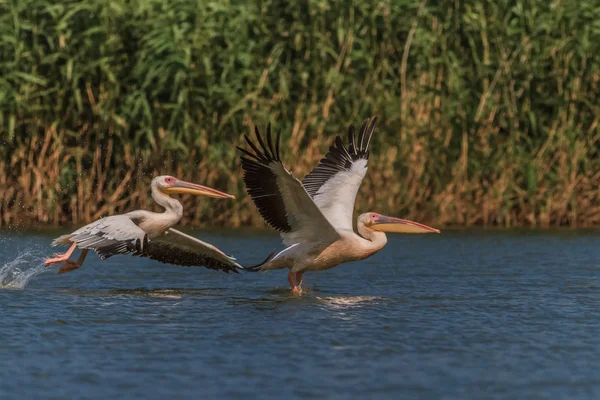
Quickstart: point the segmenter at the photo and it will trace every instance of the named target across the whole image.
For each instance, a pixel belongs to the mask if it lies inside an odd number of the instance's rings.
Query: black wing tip
[[[237,149],[263,163],[264,165],[274,161],[280,161],[279,150],[280,135],[281,131],[278,132],[275,141],[275,145],[273,145],[273,140],[271,132],[271,122],[268,122],[266,130],[266,143],[260,132],[258,125],[254,125],[254,133],[256,138],[256,142],[249,138],[248,135],[244,134],[244,139],[250,147],[256,154],[253,154],[239,146],[236,146]]]
[[[356,160],[368,160],[369,156],[369,146],[372,134],[378,117],[374,117],[366,118],[362,123],[358,133],[358,141],[354,123],[351,123],[348,128],[348,143],[347,148],[340,135],[336,135],[324,158],[320,160],[319,165],[314,169],[303,179],[302,183],[311,197],[314,197],[320,188],[339,171],[348,171]]]
[[[370,118],[370,122],[367,129],[368,138],[367,139],[367,148],[368,146],[370,137],[374,132],[377,124],[378,116],[374,116]]]
[[[272,167],[282,164],[279,154],[281,130],[274,139],[274,132],[271,128],[270,121],[267,126],[267,132],[266,137],[261,136],[258,126],[253,126],[256,137],[256,143],[244,136],[254,154],[247,150],[237,147],[244,154],[240,155],[242,168],[244,172],[243,179],[246,191],[252,200],[263,220],[271,227],[281,232],[288,232],[292,229],[285,213],[285,205],[277,183],[277,171]]]
[[[267,263],[273,259],[275,254],[275,250],[273,250],[267,257],[264,261],[258,264],[247,266],[242,267],[243,270],[250,272],[259,272],[262,268],[263,265]]]
[[[280,145],[281,129],[279,129],[278,133],[277,131],[276,144],[276,155],[278,160],[280,160]]]
[[[378,116],[372,116],[364,119],[362,123],[359,131],[358,144],[358,148],[355,148],[356,155],[362,158],[368,158],[369,148],[370,143],[372,135],[374,132],[378,118]]]
[[[361,125],[361,129],[368,127],[370,130],[371,128],[371,127],[375,125],[378,119],[378,116],[375,115],[375,116],[368,117],[364,119]]]

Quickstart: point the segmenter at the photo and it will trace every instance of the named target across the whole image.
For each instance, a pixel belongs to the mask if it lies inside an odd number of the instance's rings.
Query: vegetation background
[[[157,209],[149,195],[149,184],[154,174],[170,174],[239,195],[238,201],[220,201],[182,197],[186,211],[184,224],[219,224],[233,227],[263,224],[249,198],[245,196],[238,152],[234,149],[255,124],[263,129],[270,120],[282,133],[284,162],[300,178],[316,164],[336,135],[373,114],[380,117],[371,155],[369,173],[359,193],[357,211],[374,210],[439,226],[499,225],[504,226],[600,225],[600,3],[593,0],[479,0],[425,1],[391,0],[356,2],[333,0],[276,1],[194,0],[0,0],[0,225],[55,224],[82,224],[102,216],[137,208]]]

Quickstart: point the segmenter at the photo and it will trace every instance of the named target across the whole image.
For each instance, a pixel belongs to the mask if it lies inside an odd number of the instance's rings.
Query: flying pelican
[[[286,248],[265,262],[248,270],[256,271],[289,268],[288,280],[293,292],[299,292],[304,272],[328,269],[345,262],[362,260],[381,250],[388,241],[384,232],[415,233],[441,232],[439,230],[412,221],[386,216],[373,212],[364,213],[358,217],[357,228],[359,235],[354,232],[352,222],[355,199],[361,183],[366,174],[370,140],[375,128],[376,118],[364,120],[356,141],[352,124],[349,128],[347,149],[341,138],[337,136],[325,157],[300,183],[283,165],[280,158],[280,131],[273,146],[270,123],[267,128],[266,145],[256,126],[255,133],[260,148],[245,135],[246,141],[254,153],[238,147],[245,155],[241,156],[245,184],[248,192],[263,219],[273,228],[279,231]]]
[[[165,208],[163,214],[140,210],[99,219],[69,234],[57,237],[51,245],[71,245],[65,254],[55,254],[54,258],[50,258],[45,261],[46,266],[65,263],[59,270],[60,274],[80,268],[90,249],[94,250],[103,260],[117,254],[130,254],[149,258],[161,262],[184,266],[204,266],[211,269],[229,272],[244,268],[231,257],[209,244],[172,228],[183,216],[183,206],[178,200],[171,198],[168,194],[191,194],[217,198],[233,199],[236,197],[211,188],[183,181],[170,176],[158,176],[151,181],[151,194],[156,203]],[[68,259],[77,247],[82,249],[80,257],[75,262]]]

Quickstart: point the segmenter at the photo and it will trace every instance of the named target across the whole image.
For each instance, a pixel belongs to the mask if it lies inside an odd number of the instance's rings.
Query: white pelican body
[[[376,118],[363,121],[357,142],[354,136],[354,127],[350,125],[348,149],[338,135],[323,160],[300,182],[281,164],[279,152],[279,133],[273,147],[270,124],[267,129],[267,146],[255,127],[256,136],[260,148],[246,136],[246,140],[254,153],[239,148],[246,156],[241,156],[246,188],[264,220],[272,227],[280,232],[286,248],[268,261],[253,268],[253,272],[274,269],[289,268],[288,280],[294,292],[298,292],[304,271],[325,270],[346,262],[362,260],[381,250],[388,241],[384,232],[416,233],[439,232],[439,230],[411,221],[386,216],[371,212],[360,215],[357,222],[358,235],[354,232],[352,222],[355,199],[361,183],[367,171],[368,151],[370,140],[375,128]]]
[[[209,244],[171,228],[183,217],[183,207],[179,201],[170,197],[169,194],[187,193],[217,198],[236,198],[231,195],[203,186],[182,181],[170,176],[160,176],[153,179],[151,186],[152,198],[166,210],[162,214],[141,210],[99,219],[69,234],[61,236],[53,241],[53,245],[71,245],[68,251],[45,261],[46,266],[61,263],[66,264],[59,270],[59,274],[77,269],[81,266],[89,250],[95,250],[102,260],[118,254],[128,254],[150,258],[161,262],[184,266],[204,266],[208,268],[229,272],[244,268],[231,257]],[[68,259],[77,247],[83,250],[76,263]]]
[[[346,262],[363,260],[374,254],[383,248],[387,242],[386,236],[380,231],[373,241],[364,239],[354,233],[340,232],[339,237],[334,240],[308,241],[296,244],[288,247],[279,253],[269,262],[262,267],[262,271],[273,269],[290,268],[292,272],[315,271],[329,269],[338,265]]]

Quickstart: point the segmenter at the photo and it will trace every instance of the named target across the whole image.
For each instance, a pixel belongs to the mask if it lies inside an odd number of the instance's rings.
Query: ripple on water
[[[226,275],[200,268],[177,268],[139,258],[117,256],[103,262],[91,254],[82,269],[64,275],[38,274],[42,254],[50,253],[49,238],[28,236],[0,249],[0,285],[27,290],[0,291],[0,356],[7,368],[0,368],[0,398],[36,399],[51,394],[59,398],[79,397],[88,399],[223,398],[242,399],[259,395],[264,399],[293,398],[536,398],[597,398],[599,394],[600,300],[598,235],[586,235],[563,241],[548,236],[474,233],[449,233],[433,236],[390,236],[388,246],[370,259],[307,275],[303,294],[294,296],[288,289],[285,270],[259,274]],[[249,237],[230,232],[225,235],[202,234],[202,238],[236,254],[258,258],[263,249],[280,245],[278,237]],[[19,247],[34,248],[29,254]]]

